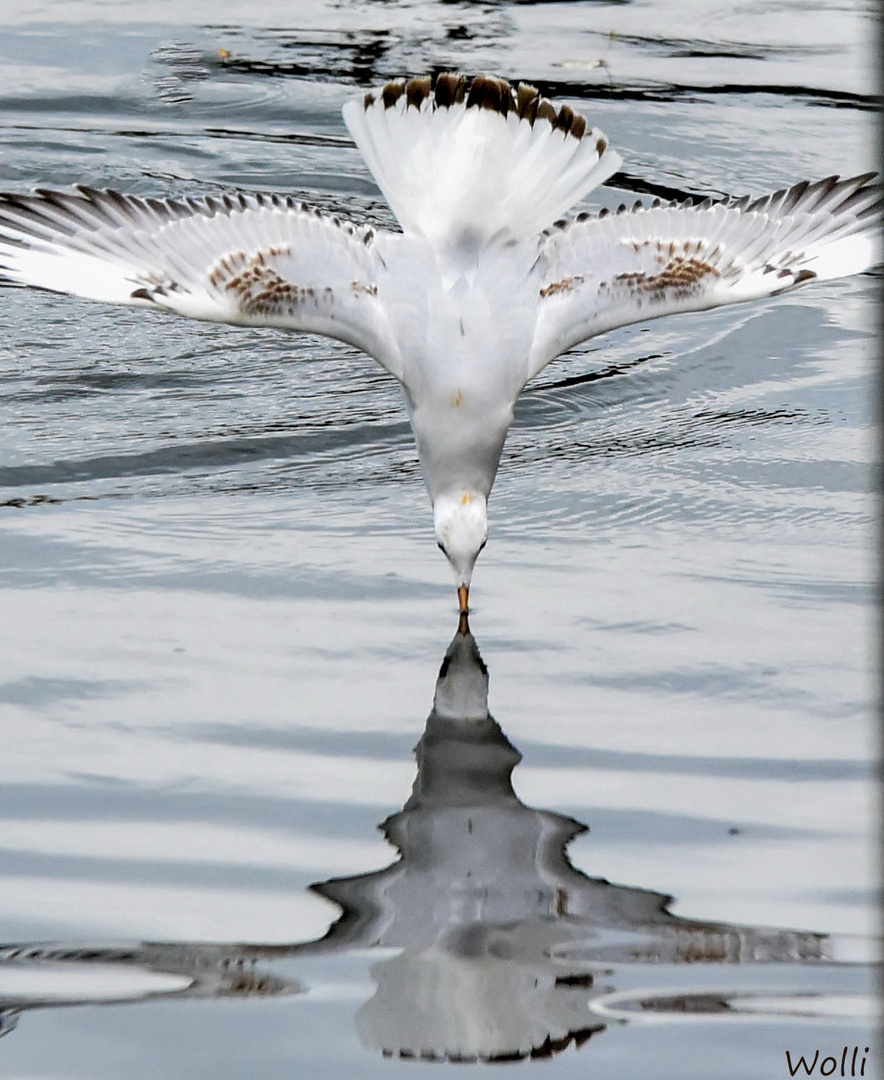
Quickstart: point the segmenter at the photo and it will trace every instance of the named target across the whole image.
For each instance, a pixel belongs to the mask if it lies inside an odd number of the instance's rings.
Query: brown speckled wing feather
[[[712,202],[622,207],[614,214],[581,215],[572,223],[561,222],[543,235],[539,254],[538,323],[529,369],[529,378],[562,352],[584,340],[614,328],[678,312],[706,309],[779,293],[813,281],[853,274],[874,265],[879,255],[882,195],[869,174],[845,180],[831,177],[813,184],[806,182],[751,202],[748,198]]]
[[[174,312],[197,319],[313,332],[343,340],[374,356],[396,374],[397,358],[384,313],[377,301],[377,277],[383,268],[372,231],[337,221],[287,197],[265,194],[176,199],[150,199],[81,187],[72,192],[39,191],[32,195],[0,195],[0,275],[10,281],[113,303],[125,303]]]

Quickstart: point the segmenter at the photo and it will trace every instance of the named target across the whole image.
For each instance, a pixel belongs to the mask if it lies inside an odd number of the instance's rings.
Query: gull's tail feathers
[[[532,87],[522,84],[514,89],[504,80],[479,75],[471,80],[448,74],[392,83],[347,104],[342,111],[349,130],[405,233],[422,235],[438,249],[458,257],[472,257],[490,242],[503,243],[537,235],[618,169],[621,160],[600,131],[590,128],[583,117],[564,104],[558,111]]]

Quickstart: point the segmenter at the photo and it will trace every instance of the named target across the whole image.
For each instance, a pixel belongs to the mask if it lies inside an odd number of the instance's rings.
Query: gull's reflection
[[[342,913],[322,939],[285,946],[138,943],[127,947],[15,945],[0,948],[0,1035],[11,1029],[23,1009],[78,1004],[200,997],[297,994],[302,986],[269,971],[273,961],[374,947],[381,957],[370,968],[376,991],[355,1017],[362,1043],[389,1056],[450,1061],[498,1061],[549,1056],[602,1030],[612,1021],[646,1014],[717,1015],[755,1012],[752,990],[712,991],[701,978],[678,978],[678,990],[629,992],[628,965],[699,965],[824,962],[833,959],[833,941],[821,934],[759,929],[679,918],[669,912],[670,896],[589,877],[570,864],[565,846],[587,827],[569,817],[524,805],[515,795],[510,776],[522,758],[488,711],[488,673],[464,618],[440,668],[431,713],[416,749],[417,775],[405,806],[381,825],[400,857],[384,870],[315,884],[314,890],[338,904]],[[776,1015],[819,1015],[820,996],[811,993],[777,997]],[[774,1000],[768,989],[757,1002]]]
[[[671,896],[588,877],[572,866],[565,851],[568,842],[587,827],[572,818],[523,805],[512,788],[511,775],[521,757],[488,711],[488,674],[469,628],[463,623],[446,653],[436,685],[433,708],[416,749],[417,775],[408,802],[381,826],[385,836],[399,850],[400,860],[384,870],[313,886],[345,912],[323,941],[326,947],[373,946],[399,950],[372,966],[377,992],[356,1016],[361,1041],[390,1055],[459,1061],[493,1061],[549,1056],[604,1029],[606,1022],[592,1004],[609,1000],[615,989],[610,963],[678,964],[818,961],[825,958],[826,937],[818,934],[762,930],[679,918],[668,911]],[[730,1008],[720,995],[703,994],[618,1002],[617,1015],[646,1008],[659,1012],[722,1012]]]

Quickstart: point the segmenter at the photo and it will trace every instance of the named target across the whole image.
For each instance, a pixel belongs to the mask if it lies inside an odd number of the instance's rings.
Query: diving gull
[[[372,356],[401,385],[433,511],[436,539],[454,569],[461,613],[468,611],[470,576],[487,536],[487,503],[517,398],[526,383],[559,354],[604,331],[672,313],[694,311],[779,294],[821,280],[857,273],[876,264],[881,199],[872,174],[800,183],[761,198],[642,204],[565,219],[561,216],[619,169],[620,159],[603,134],[567,105],[557,108],[530,86],[487,76],[442,75],[392,82],[345,104],[343,119],[400,225],[401,233],[355,225],[312,209],[291,196],[266,193],[156,199],[79,186],[73,190],[0,195],[0,275],[10,282],[218,322],[312,332],[341,340]]]

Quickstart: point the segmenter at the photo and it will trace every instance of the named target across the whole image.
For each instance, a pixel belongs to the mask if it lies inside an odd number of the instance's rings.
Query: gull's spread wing
[[[542,240],[538,267],[541,274],[537,327],[529,370],[530,378],[556,356],[584,340],[614,328],[673,313],[700,310],[776,294],[816,279],[829,279],[859,272],[875,264],[880,249],[881,192],[870,184],[874,173],[844,180],[834,177],[812,184],[805,182],[750,203],[749,198],[716,202],[623,207],[615,214],[583,215],[550,231]]]
[[[395,374],[399,364],[384,312],[378,301],[376,279],[383,265],[374,245],[374,234],[325,216],[286,197],[265,194],[157,200],[80,187],[73,193],[39,191],[33,195],[0,195],[0,276],[10,281],[107,302],[163,309],[203,320],[313,332],[342,340],[372,355]]]

